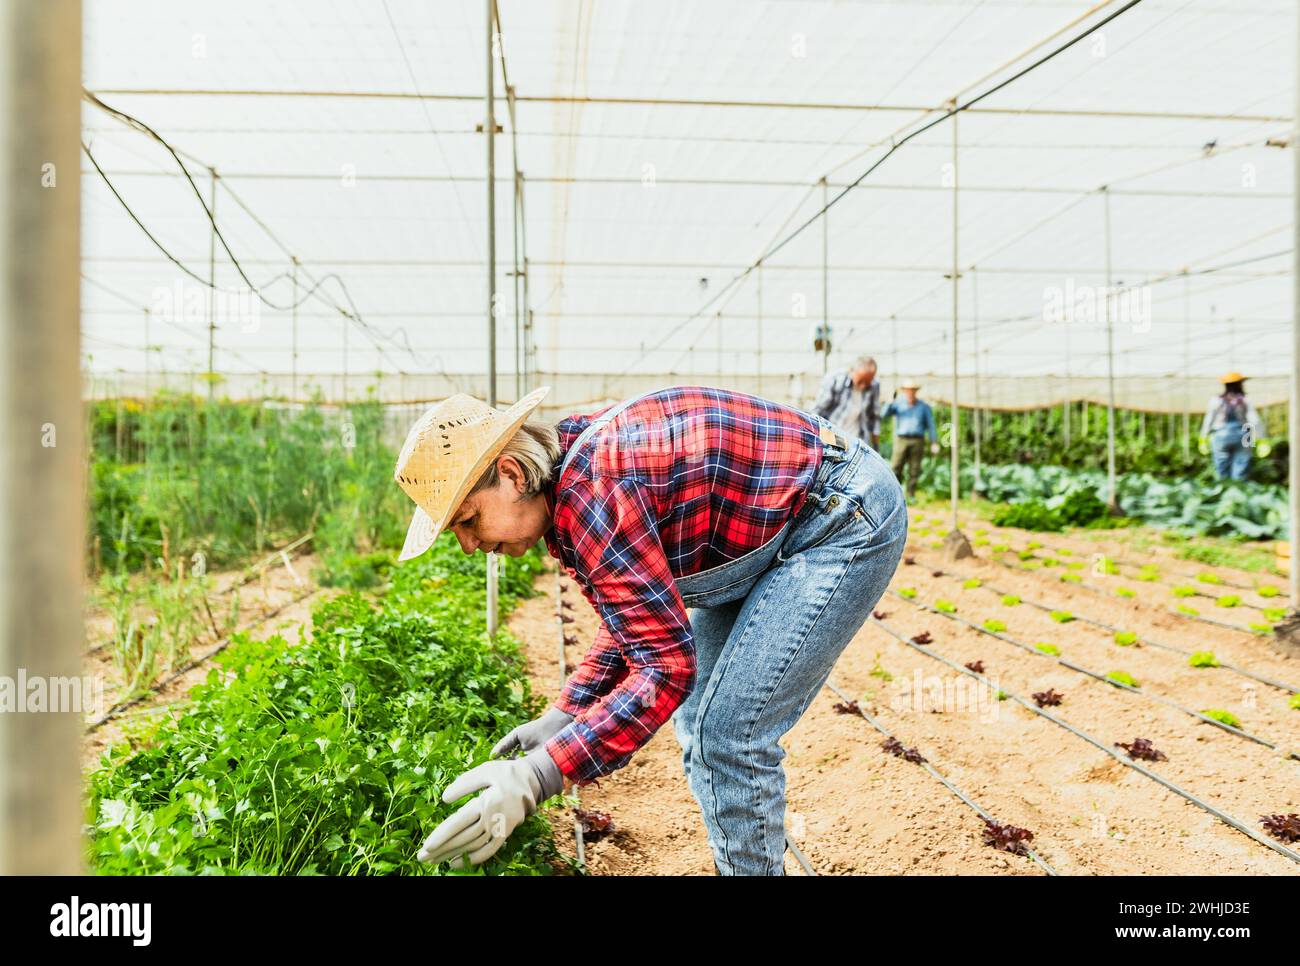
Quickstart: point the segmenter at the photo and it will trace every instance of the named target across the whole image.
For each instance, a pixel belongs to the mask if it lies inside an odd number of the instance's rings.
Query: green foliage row
[[[449,874],[445,866],[429,868],[414,858],[423,840],[455,807],[442,804],[439,793],[456,775],[484,760],[500,735],[538,713],[515,643],[502,634],[490,643],[484,620],[484,557],[465,557],[451,539],[443,539],[429,552],[392,570],[392,585],[377,604],[359,593],[345,593],[313,609],[310,639],[292,646],[279,634],[259,643],[242,633],[194,693],[185,714],[158,726],[137,751],[120,744],[109,751],[89,780],[89,864],[100,874]],[[506,847],[472,874],[547,874],[556,853],[547,822],[535,815],[516,832]],[[505,559],[499,589],[503,614],[530,589],[543,564],[536,548],[524,557]]]
[[[271,401],[245,402],[163,393],[143,401],[99,400],[91,409],[90,548],[98,541],[99,566],[106,571],[133,571],[152,566],[164,551],[164,526],[171,559],[203,552],[208,569],[237,564],[313,530],[327,571],[336,568],[353,553],[400,546],[410,514],[410,500],[391,479],[396,453],[392,442],[384,438],[384,408],[372,395],[337,412],[324,407],[318,395],[307,405],[292,408]]]

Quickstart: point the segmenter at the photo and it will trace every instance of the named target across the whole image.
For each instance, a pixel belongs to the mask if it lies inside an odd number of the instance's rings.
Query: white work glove
[[[563,776],[548,753],[540,747],[522,758],[485,762],[462,774],[443,792],[442,801],[448,804],[475,791],[483,791],[443,821],[426,840],[417,857],[421,862],[436,863],[450,860],[450,868],[465,868],[464,853],[468,853],[469,864],[478,865],[495,854],[524,819],[534,813],[541,802],[563,791]]]
[[[931,443],[930,449],[931,455],[937,455],[940,451],[940,447],[938,443]]]
[[[573,716],[553,706],[539,718],[519,726],[511,731],[492,748],[491,757],[499,758],[518,750],[529,752],[544,745],[549,739],[562,730],[574,720]]]

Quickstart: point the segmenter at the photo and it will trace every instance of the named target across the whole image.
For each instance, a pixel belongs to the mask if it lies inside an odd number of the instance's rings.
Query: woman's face
[[[466,498],[452,517],[448,527],[456,536],[464,553],[468,555],[478,550],[503,553],[516,557],[521,556],[542,537],[552,523],[545,498],[541,493],[525,498],[526,478],[518,462],[511,455],[498,458],[498,481],[496,485],[479,491]]]

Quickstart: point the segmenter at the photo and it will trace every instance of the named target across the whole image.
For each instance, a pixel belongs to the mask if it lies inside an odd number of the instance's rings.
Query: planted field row
[[[503,634],[490,643],[484,626],[484,559],[466,558],[447,540],[393,572],[393,584],[377,602],[357,592],[342,595],[313,608],[310,640],[291,642],[278,635],[256,642],[241,632],[193,694],[188,711],[175,720],[161,722],[134,747],[115,746],[89,778],[90,865],[101,873],[254,874],[446,874],[445,866],[430,868],[415,858],[423,838],[456,807],[442,804],[439,793],[452,778],[486,757],[497,737],[538,713],[539,702],[528,685],[514,642]],[[546,874],[556,854],[547,822],[534,815],[490,862],[469,874]],[[535,552],[505,561],[500,588],[503,613],[529,591],[542,563]]]

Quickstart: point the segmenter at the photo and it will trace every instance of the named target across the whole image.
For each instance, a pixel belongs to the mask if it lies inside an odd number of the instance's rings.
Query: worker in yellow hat
[[[1244,389],[1245,376],[1239,372],[1233,371],[1221,376],[1224,391],[1210,398],[1200,432],[1203,453],[1208,442],[1215,471],[1220,479],[1244,480],[1248,478],[1253,454],[1267,455],[1263,423],[1256,408],[1246,397]]]

